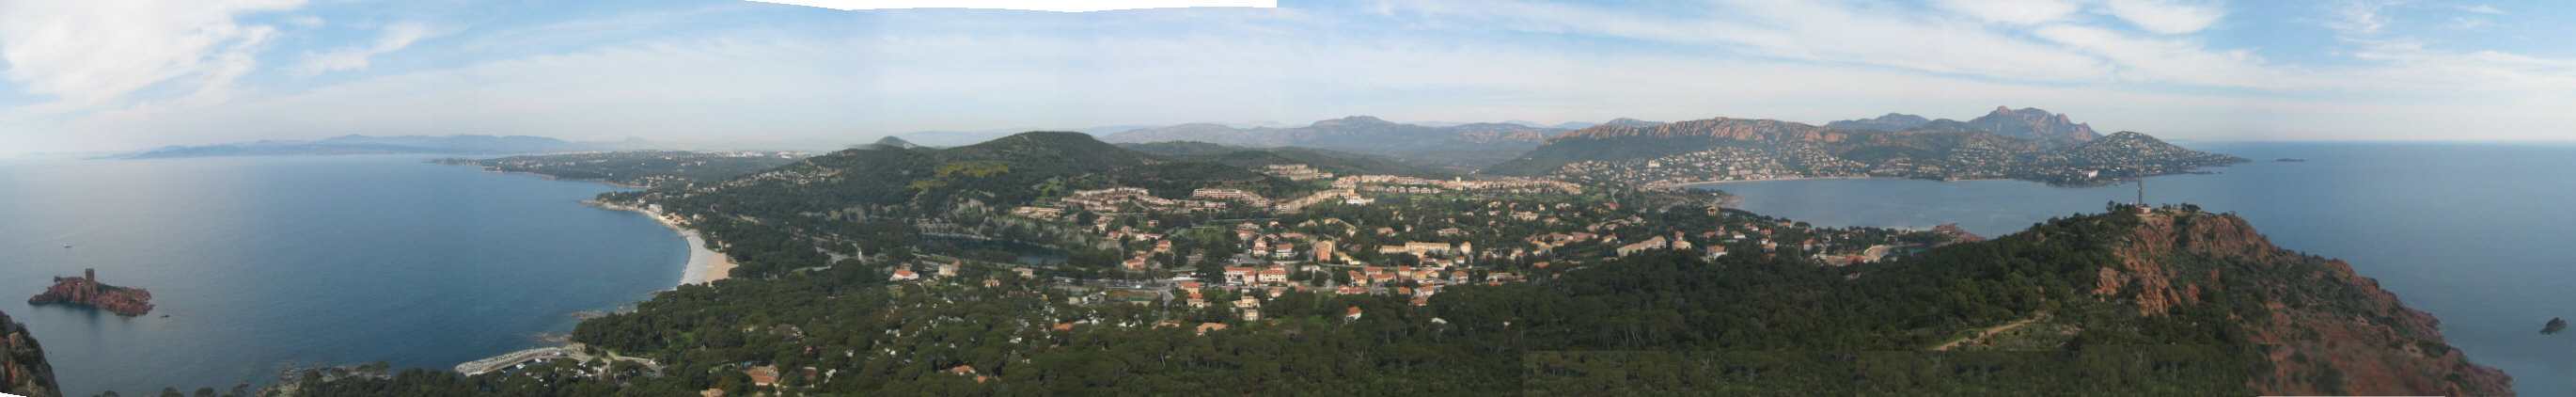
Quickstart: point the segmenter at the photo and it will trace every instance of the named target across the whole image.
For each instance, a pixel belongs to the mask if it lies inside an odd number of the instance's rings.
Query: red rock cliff
[[[2394,294],[2381,289],[2374,279],[2357,275],[2347,263],[2278,248],[2237,216],[2165,209],[2138,216],[2134,232],[2113,245],[2118,263],[2102,268],[2093,293],[2108,299],[2124,299],[2134,303],[2142,314],[2156,317],[2189,305],[2218,304],[2204,301],[2215,290],[2235,288],[2228,293],[2260,299],[2259,308],[2233,312],[2249,331],[2248,341],[2265,349],[2265,359],[2274,365],[2271,373],[2255,375],[2253,389],[2269,395],[2512,395],[2511,378],[2499,370],[2470,363],[2462,353],[2446,344],[2432,315],[2405,307]]]
[[[55,382],[51,368],[37,342],[22,325],[14,322],[4,313],[0,313],[0,392],[24,396],[39,397],[60,396],[60,391]]]

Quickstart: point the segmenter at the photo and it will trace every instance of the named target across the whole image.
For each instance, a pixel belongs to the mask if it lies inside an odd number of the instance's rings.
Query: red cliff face
[[[2255,376],[2253,387],[2264,394],[2312,395],[2329,394],[2374,395],[2512,395],[2510,377],[2499,370],[2470,363],[2462,353],[2446,344],[2432,315],[2405,307],[2394,294],[2381,289],[2375,280],[2358,275],[2344,262],[2277,248],[2239,217],[2167,209],[2143,215],[2133,233],[2114,247],[2118,264],[2101,268],[2094,295],[2132,301],[2143,315],[2159,316],[2190,305],[2217,304],[2203,301],[2214,290],[2236,288],[2227,292],[2260,299],[2260,309],[2233,313],[2248,330],[2250,343],[2265,347],[2265,359],[2273,364],[2273,372]]]
[[[111,286],[98,282],[93,271],[85,270],[84,277],[54,277],[55,284],[42,293],[28,299],[30,305],[65,304],[91,307],[109,311],[118,315],[130,317],[147,314],[155,307],[150,303],[151,293],[146,289]]]
[[[4,313],[0,313],[0,392],[24,396],[39,397],[60,396],[60,391],[53,378],[52,370],[37,342],[22,325],[14,322]]]

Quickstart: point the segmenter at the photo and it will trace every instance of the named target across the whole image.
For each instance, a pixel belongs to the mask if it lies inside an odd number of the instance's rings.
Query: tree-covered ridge
[[[739,264],[735,276],[761,276],[783,271],[824,266],[870,253],[909,252],[918,249],[924,236],[1015,240],[1079,250],[1098,242],[1070,235],[1070,228],[1001,217],[1003,211],[1084,190],[1124,187],[1145,188],[1164,198],[1186,197],[1197,188],[1236,188],[1271,196],[1291,196],[1322,188],[1311,183],[1297,183],[1241,167],[1201,161],[1165,159],[1103,143],[1076,132],[1030,132],[956,148],[926,148],[877,145],[840,151],[725,181],[685,187],[603,195],[605,201],[657,207],[689,220],[690,226],[710,235]]]
[[[604,152],[513,156],[481,159],[453,158],[434,160],[440,164],[473,165],[496,171],[533,173],[561,179],[596,180],[621,185],[647,188],[678,187],[689,184],[717,182],[795,162],[805,156],[791,152],[708,152],[686,151],[621,151]]]
[[[1379,174],[1417,176],[1439,178],[1454,176],[1452,171],[1414,164],[1398,158],[1376,155],[1313,148],[1289,147],[1252,148],[1200,142],[1173,141],[1169,142],[1133,143],[1118,145],[1124,148],[1176,160],[1207,162],[1246,168],[1256,168],[1273,165],[1305,165],[1328,172],[1343,174]]]

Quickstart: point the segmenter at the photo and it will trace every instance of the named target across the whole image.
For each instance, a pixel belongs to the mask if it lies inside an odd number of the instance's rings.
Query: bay
[[[680,237],[639,214],[586,207],[580,201],[617,188],[601,184],[486,172],[470,167],[434,165],[417,156],[315,156],[129,160],[0,160],[0,273],[0,309],[26,324],[43,346],[67,395],[89,395],[110,389],[127,395],[266,382],[287,364],[338,365],[385,361],[397,367],[447,368],[459,362],[538,345],[537,334],[569,332],[576,312],[615,309],[677,284],[688,251]],[[150,289],[158,308],[150,315],[132,318],[64,306],[33,307],[14,297],[36,294],[55,276],[74,276],[91,267],[108,284]]]

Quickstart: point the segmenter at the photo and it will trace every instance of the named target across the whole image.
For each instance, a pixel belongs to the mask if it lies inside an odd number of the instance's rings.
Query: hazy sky
[[[1932,0],[1922,2],[1709,0],[1660,3],[1472,1],[1279,1],[1280,8],[1173,9],[1071,13],[983,10],[840,11],[791,5],[725,1],[412,1],[262,0],[126,1],[0,0],[0,153],[127,150],[163,145],[362,134],[526,134],[578,139],[641,138],[685,142],[828,140],[859,142],[899,132],[1202,122],[1298,124],[1359,113],[1401,121],[1596,121],[1619,117],[1672,120],[1728,116],[1819,122],[1897,112],[1966,119],[2003,104],[2064,112],[2106,131],[2135,130],[2170,138],[2216,140],[2333,139],[2576,140],[2576,6],[2564,2],[2414,1]]]

